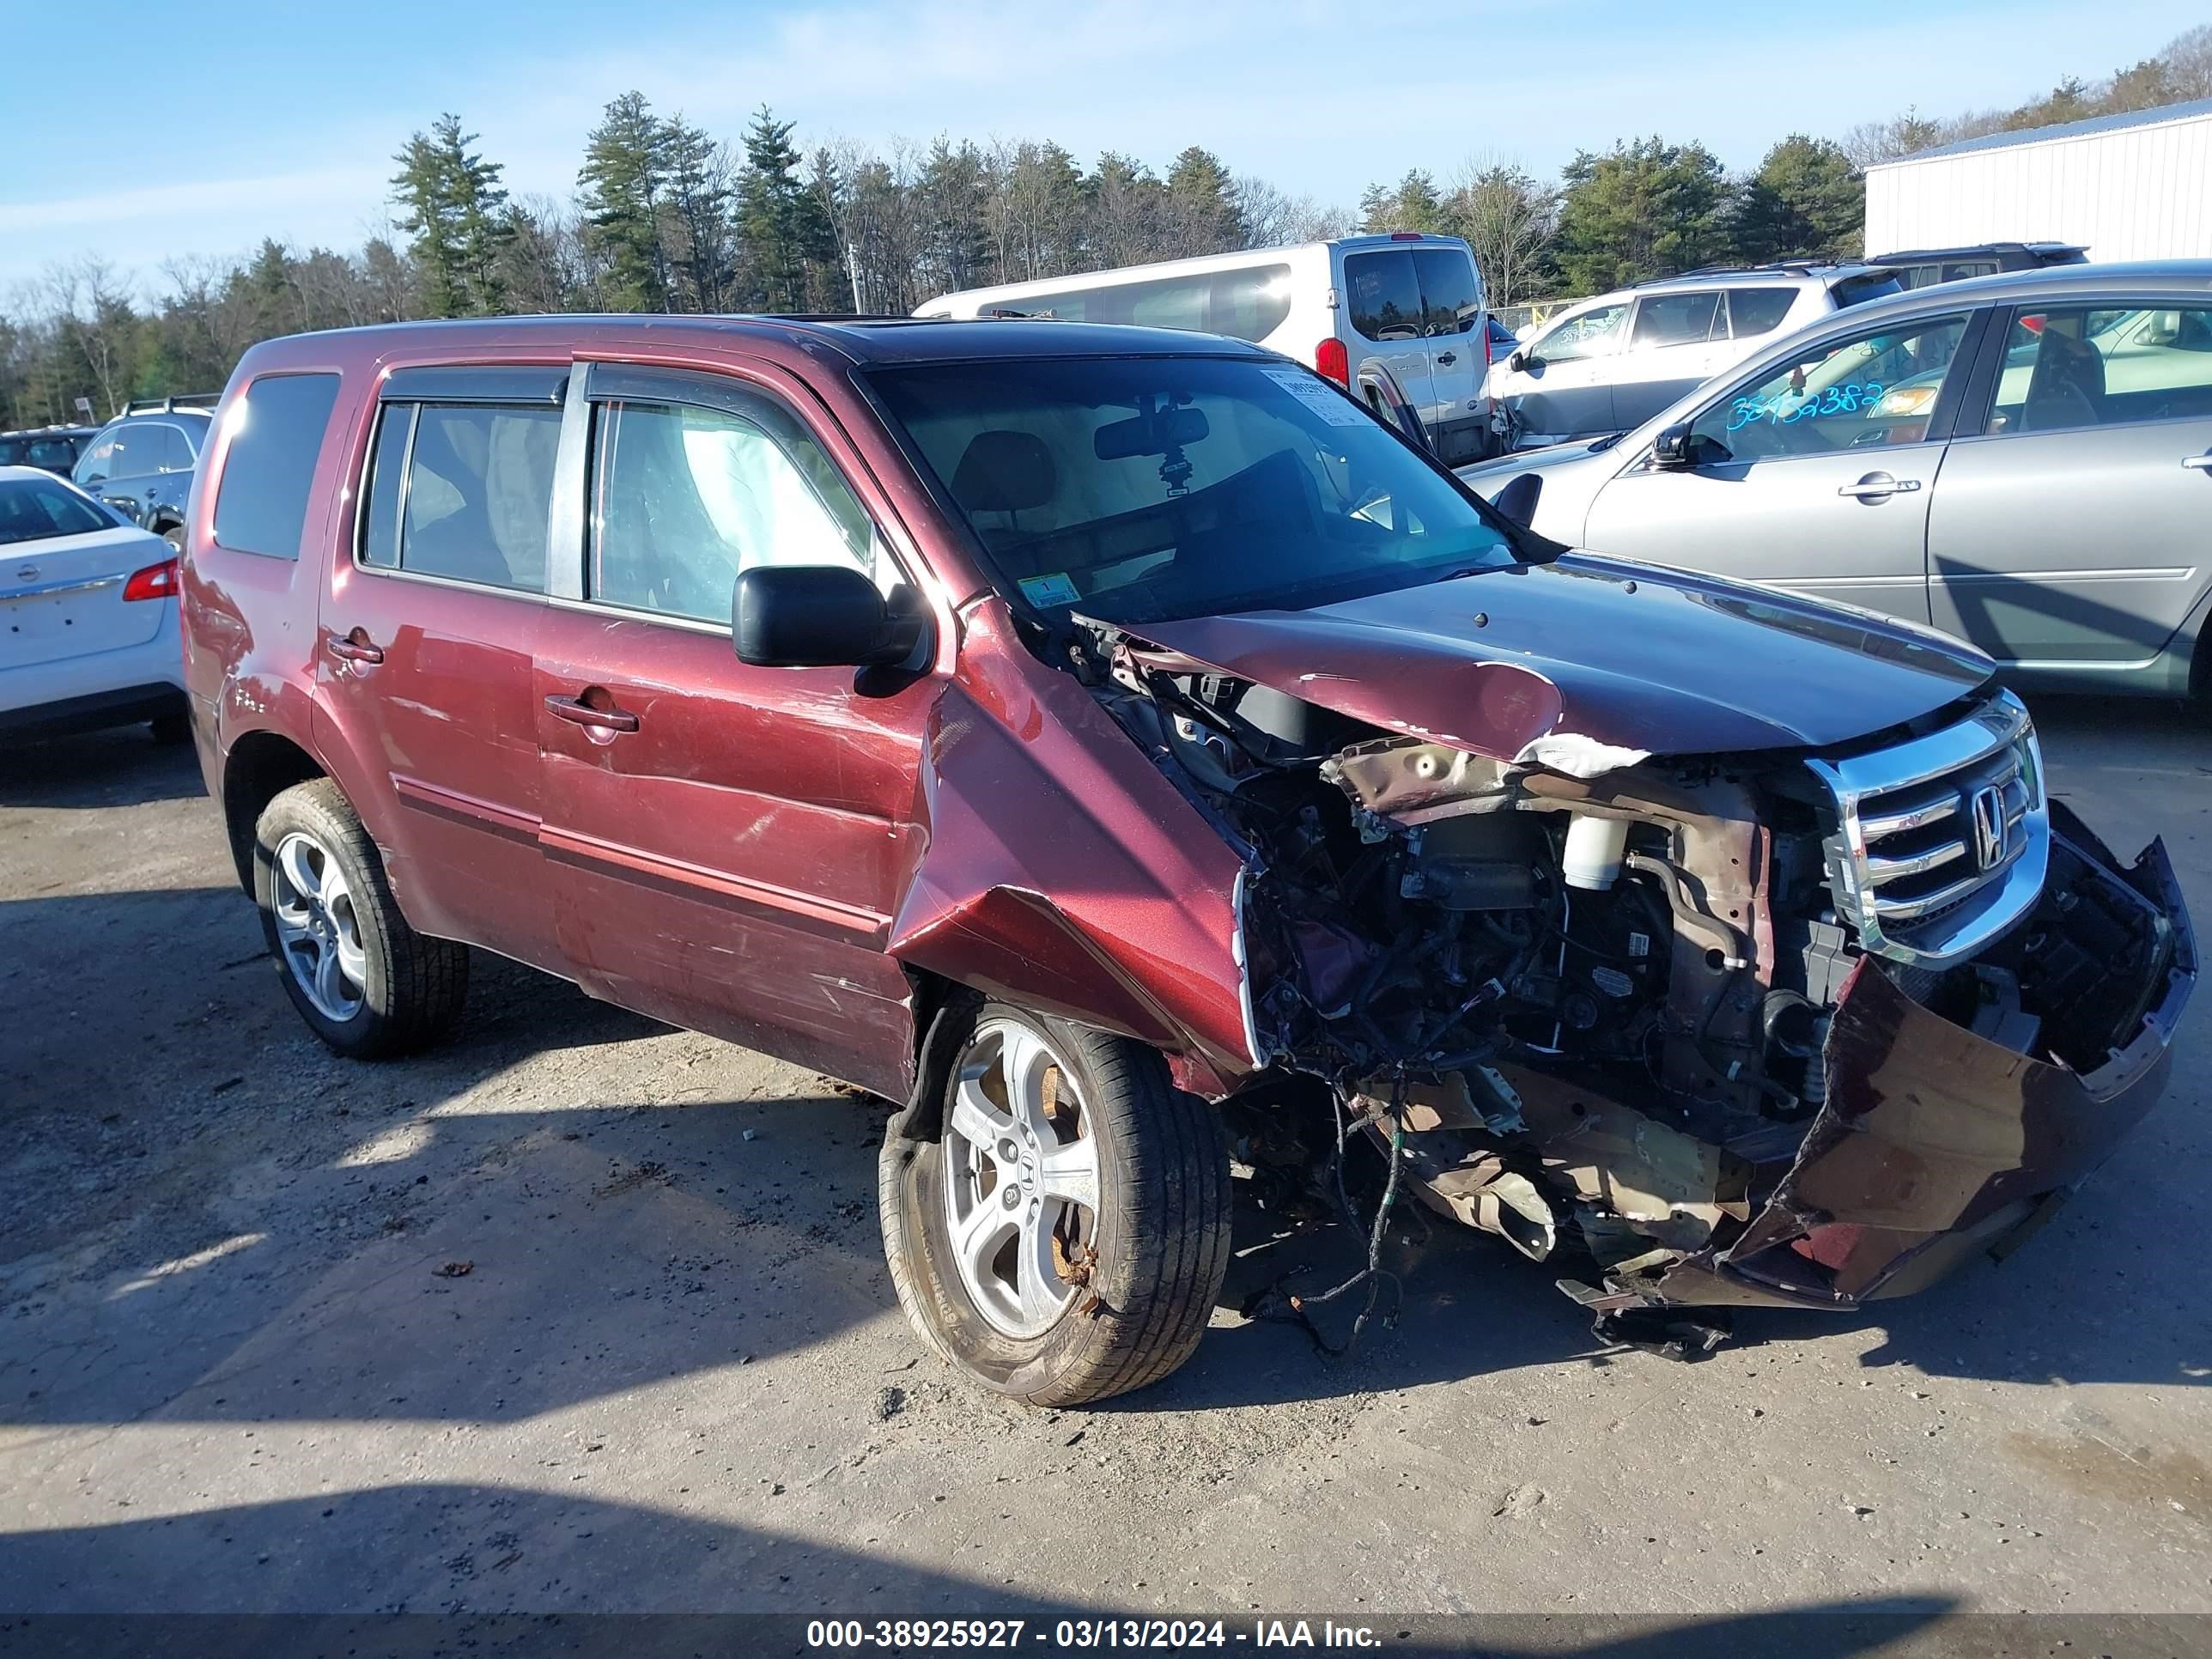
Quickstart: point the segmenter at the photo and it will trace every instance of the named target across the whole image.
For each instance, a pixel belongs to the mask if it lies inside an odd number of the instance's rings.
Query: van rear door
[[[1407,402],[1432,428],[1435,393],[1420,286],[1411,247],[1390,247],[1343,255],[1341,326],[1355,387],[1364,363],[1380,361],[1395,380]]]
[[[1449,429],[1471,430],[1477,443],[1486,427],[1480,392],[1488,368],[1485,313],[1480,280],[1468,250],[1459,245],[1415,247],[1413,255],[1421,290],[1431,374],[1432,404],[1421,411],[1447,461],[1474,458],[1474,446],[1444,441]]]

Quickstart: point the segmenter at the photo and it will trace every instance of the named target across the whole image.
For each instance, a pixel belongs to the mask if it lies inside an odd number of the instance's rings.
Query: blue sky
[[[763,100],[799,123],[801,140],[1052,137],[1088,161],[1109,147],[1159,165],[1194,142],[1292,192],[1351,204],[1366,183],[1420,164],[1443,176],[1468,155],[1510,157],[1549,173],[1574,152],[1644,132],[1703,141],[1737,167],[1792,130],[1831,136],[1915,105],[1930,114],[2021,100],[2070,72],[2093,77],[2141,58],[2203,16],[2202,0],[2103,0],[2089,28],[2081,0],[1856,0],[1829,6],[1720,0],[1375,5],[1285,0],[1137,0],[1083,8],[1034,0],[866,0],[826,4],[381,0],[372,6],[197,3],[111,0],[100,9],[102,48],[88,58],[81,7],[0,4],[10,54],[8,166],[0,178],[0,295],[57,261],[94,252],[154,288],[165,258],[245,251],[264,236],[350,248],[383,223],[392,152],[443,109],[459,112],[518,194],[571,191],[583,136],[607,100],[630,87],[728,137]],[[111,69],[140,56],[168,93],[125,88]],[[41,62],[58,67],[41,81],[20,71]]]

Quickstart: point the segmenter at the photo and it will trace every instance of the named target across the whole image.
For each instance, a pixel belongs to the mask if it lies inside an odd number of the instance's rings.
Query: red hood
[[[1141,636],[1199,662],[1385,729],[1427,737],[1495,759],[1534,763],[1586,777],[1653,754],[1676,755],[1833,745],[1937,709],[1986,681],[1994,665],[1968,645],[1868,614],[1705,576],[1576,555],[1550,565],[1513,567],[1304,611],[1250,612],[1141,626]]]

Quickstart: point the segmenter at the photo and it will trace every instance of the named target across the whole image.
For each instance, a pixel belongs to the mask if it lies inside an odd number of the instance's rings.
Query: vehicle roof
[[[48,426],[0,430],[0,440],[30,438],[49,438],[92,435],[100,429],[96,426],[82,424],[55,424]]]
[[[1590,297],[1598,301],[1614,301],[1655,293],[1717,288],[1808,285],[1816,283],[1826,288],[1857,275],[1879,276],[1884,269],[1879,264],[1859,261],[1839,262],[1793,261],[1754,267],[1713,267],[1631,285]]]
[[[1978,254],[1996,254],[2015,252],[2036,254],[2059,252],[2082,253],[2087,251],[2084,245],[2057,240],[1997,240],[1957,246],[1902,250],[1874,258],[1869,263],[1876,265],[1923,262]]]
[[[1332,250],[1361,252],[1422,245],[1466,247],[1465,239],[1439,233],[1376,232],[1291,244],[1232,250],[1138,264],[1062,273],[1050,276],[975,286],[931,295],[917,309],[917,316],[928,307],[952,301],[978,301],[1001,295],[1043,294],[1072,289],[1172,278],[1285,260],[1291,255]]]
[[[2212,258],[2127,263],[2064,264],[2026,269],[1927,286],[1866,301],[1837,314],[1854,320],[1984,303],[2046,297],[2061,301],[2077,293],[2093,294],[2103,289],[2189,299],[2212,294]]]
[[[154,408],[121,411],[111,416],[101,428],[84,428],[89,430],[104,430],[106,426],[113,426],[126,421],[161,420],[180,417],[211,420],[216,411],[213,406],[191,405],[165,409]]]
[[[255,347],[252,354],[300,357],[318,343],[343,343],[380,354],[411,344],[483,345],[487,350],[634,344],[642,337],[677,338],[757,354],[835,352],[855,366],[884,366],[1048,357],[1229,356],[1269,360],[1275,355],[1239,341],[1181,331],[1043,319],[922,319],[900,317],[687,316],[579,313],[408,322],[289,337]]]

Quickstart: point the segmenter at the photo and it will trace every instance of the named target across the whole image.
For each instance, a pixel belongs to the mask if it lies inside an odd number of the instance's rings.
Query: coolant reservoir
[[[1585,890],[1607,890],[1613,886],[1621,872],[1629,825],[1627,820],[1577,814],[1572,815],[1565,838],[1562,866],[1564,879],[1569,886]]]

